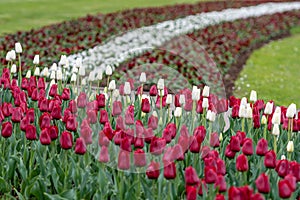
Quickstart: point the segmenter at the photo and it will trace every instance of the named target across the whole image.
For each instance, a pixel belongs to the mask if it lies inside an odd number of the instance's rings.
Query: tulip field
[[[300,26],[300,2],[294,1],[220,1],[134,9],[105,14],[92,15],[39,28],[0,36],[0,150],[0,199],[48,199],[52,200],[81,199],[186,199],[237,200],[300,199],[300,112],[293,101],[286,107],[271,100],[262,100],[253,87],[249,89],[250,95],[242,98],[233,96],[234,84],[250,54],[256,49],[272,40],[289,36],[292,28]]]

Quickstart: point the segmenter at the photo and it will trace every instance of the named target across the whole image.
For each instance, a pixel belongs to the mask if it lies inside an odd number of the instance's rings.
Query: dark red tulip
[[[25,134],[27,139],[30,140],[36,140],[37,138],[36,131],[36,127],[33,125],[27,125],[26,131]]]
[[[160,166],[159,162],[152,161],[149,165],[146,171],[146,174],[149,179],[157,179],[159,177],[160,173]]]
[[[151,141],[154,136],[153,129],[151,128],[145,128],[144,131],[144,139],[146,143],[151,143]]]
[[[191,166],[190,166],[186,168],[185,171],[185,183],[188,185],[194,185],[199,183],[199,178],[195,169]]]
[[[38,89],[45,89],[45,82],[43,77],[40,77],[38,80],[37,85]]]
[[[260,128],[260,124],[261,126],[260,121],[260,115],[253,115],[253,127],[257,129],[258,128]]]
[[[270,191],[270,184],[268,176],[264,173],[262,173],[256,180],[255,182],[256,186],[256,187],[260,193],[269,193]]]
[[[53,125],[49,127],[48,130],[49,135],[52,141],[58,138],[58,127],[54,125]]]
[[[278,183],[278,187],[279,195],[280,197],[285,199],[286,198],[290,198],[293,192],[291,187],[290,186],[289,181],[285,179],[281,180]]]
[[[76,113],[77,111],[77,105],[75,100],[70,100],[68,107],[69,109],[72,113]]]
[[[166,162],[168,163],[164,163],[164,177],[167,179],[175,179],[176,177],[176,166],[174,162]]]
[[[226,168],[225,161],[219,158],[216,163],[217,167],[217,171],[216,169],[217,174],[223,175],[223,177],[226,173]]]
[[[55,84],[53,84],[50,89],[49,92],[49,96],[54,97],[56,94],[57,96],[57,92],[58,86]]]
[[[152,153],[154,155],[158,155],[162,154],[163,151],[166,145],[166,140],[163,138],[159,138],[153,137],[151,142],[150,145],[150,153]]]
[[[128,106],[128,107],[125,113],[125,124],[128,125],[133,125],[134,123],[134,107],[135,106],[132,105]]]
[[[82,126],[80,129],[80,137],[84,140],[85,144],[92,144],[92,129],[88,126]]]
[[[97,111],[93,110],[88,110],[87,113],[87,118],[89,122],[89,123],[93,124],[97,123]]]
[[[100,131],[98,135],[98,144],[101,146],[108,146],[110,142],[110,141],[104,133],[103,131]]]
[[[4,138],[7,138],[11,136],[12,134],[12,132],[13,128],[12,123],[7,121],[7,122],[2,123],[2,127],[1,134]]]
[[[268,151],[268,141],[266,139],[262,138],[258,141],[256,149],[256,154],[260,156],[264,156]]]
[[[264,196],[262,194],[258,193],[254,194],[252,194],[250,198],[250,199],[257,200],[265,200]]]
[[[104,134],[106,135],[109,140],[112,140],[114,136],[114,135],[113,131],[109,122],[106,122],[103,129]]]
[[[11,116],[13,108],[11,103],[6,103],[5,101],[2,105],[2,112],[4,116],[4,117],[8,117]]]
[[[215,132],[211,134],[210,142],[210,146],[216,148],[214,147],[219,147],[220,145],[219,137],[218,133]]]
[[[129,151],[125,151],[121,149],[120,150],[118,158],[118,168],[122,170],[128,170],[130,167],[130,153]]]
[[[230,145],[229,143],[226,147],[225,151],[225,155],[226,157],[231,159],[235,157],[236,152],[232,151],[230,147]]]
[[[33,88],[32,92],[30,96],[31,96],[31,100],[33,101],[37,101],[39,98],[39,93],[37,88]]]
[[[265,167],[270,168],[275,168],[276,166],[276,155],[274,151],[272,150],[268,151],[265,155],[264,162]]]
[[[98,94],[100,95],[96,95],[97,105],[98,103],[98,108],[104,108],[105,106],[105,95],[103,94]]]
[[[135,137],[134,142],[134,147],[137,148],[143,148],[144,146],[144,139],[142,135]]]
[[[159,93],[158,92],[156,85],[152,85],[150,88],[149,95],[151,96],[155,96]]]
[[[223,99],[219,100],[216,106],[217,111],[218,115],[220,113],[227,112],[228,108],[228,100],[226,99]]]
[[[47,129],[43,129],[40,134],[40,141],[42,145],[50,145],[51,142],[51,138],[49,134],[49,130],[46,128]]]
[[[122,112],[122,103],[119,101],[114,101],[113,103],[112,112],[112,116],[117,116],[121,114]]]
[[[300,164],[295,161],[291,161],[290,164],[290,174],[291,174],[295,177],[298,182],[300,181]]]
[[[150,103],[148,99],[149,98],[144,98],[143,100],[142,98],[141,108],[142,112],[147,113],[149,113],[151,108]]]
[[[125,151],[131,152],[132,148],[131,150],[131,142],[127,136],[123,137],[121,141],[120,148]]]
[[[64,150],[71,149],[73,145],[73,137],[71,133],[66,131],[65,131],[63,132],[62,133],[60,138],[60,142],[61,148],[66,149]]]
[[[76,117],[72,116],[71,116],[67,118],[66,125],[66,129],[69,131],[75,131],[77,130],[78,122],[76,121]]]
[[[108,151],[108,147],[106,146],[102,146],[100,152],[99,157],[99,161],[105,163],[109,162],[110,160],[109,152]]]
[[[158,126],[158,117],[151,115],[148,120],[148,127],[151,128],[153,129],[151,130],[156,130]]]
[[[228,199],[229,200],[242,200],[246,198],[244,197],[243,197],[241,192],[240,191],[237,187],[232,186],[229,188]]]
[[[236,134],[236,135],[239,139],[241,147],[242,146],[244,142],[244,140],[246,137],[246,133],[241,131],[237,131]]]
[[[196,110],[197,113],[202,114],[203,113],[203,109],[202,104],[203,103],[201,99],[197,101],[197,105]]]
[[[146,166],[147,162],[146,160],[146,156],[145,152],[141,149],[138,149],[134,151],[134,165],[138,167],[142,167]]]
[[[187,186],[186,189],[186,199],[189,200],[196,200],[197,198],[197,191],[196,187],[192,186]]]
[[[248,138],[244,139],[244,144],[243,142],[242,150],[243,154],[248,155],[252,155],[254,150],[253,149],[253,142],[251,138]]]
[[[196,136],[198,143],[201,144],[204,140],[206,136],[206,130],[204,126],[199,126],[197,127],[196,127],[193,133],[194,136]]]
[[[12,122],[19,123],[21,121],[23,113],[22,109],[19,107],[14,107],[16,108],[12,108],[12,114],[11,118]]]
[[[49,104],[48,99],[47,99],[44,97],[40,97],[38,101],[38,106],[41,112],[47,112],[49,109]]]
[[[52,111],[51,112],[52,119],[58,119],[56,120],[61,119],[62,115],[61,114],[61,106],[59,104],[55,104],[53,107]]]
[[[190,136],[189,139],[190,144],[189,149],[192,153],[199,153],[200,151],[201,145],[197,140],[196,136]]]
[[[225,199],[224,195],[220,194],[217,194],[215,198],[215,200],[225,200]]]
[[[234,105],[232,109],[232,118],[238,118],[239,116],[239,105]]]
[[[208,184],[215,183],[217,180],[217,176],[216,169],[213,167],[211,167],[205,166],[204,170],[205,182]]]
[[[289,183],[289,185],[293,192],[297,189],[297,182],[296,177],[295,177],[291,174],[289,174],[285,176],[284,179],[285,181],[286,179]]]
[[[81,155],[85,154],[86,152],[86,146],[85,142],[83,138],[80,137],[76,139],[75,148],[75,153]]]
[[[174,103],[175,107],[181,107],[179,100],[180,98],[180,94],[176,93],[178,94],[175,94]]]
[[[78,108],[82,108],[86,107],[87,103],[87,97],[86,93],[82,92],[81,92],[78,97],[77,100],[77,106]]]
[[[176,144],[173,148],[172,153],[172,159],[175,160],[181,161],[184,160],[184,152],[181,145],[180,144]]]
[[[72,114],[72,113],[69,108],[66,108],[64,111],[64,115],[62,120],[65,124],[66,123],[68,118],[73,115]]]
[[[222,175],[218,175],[215,183],[215,188],[219,188],[218,191],[221,192],[225,192],[227,188],[225,177]]]
[[[104,123],[108,122],[108,114],[106,110],[100,110],[100,123],[102,124],[106,124]]]
[[[120,145],[125,135],[124,131],[122,130],[116,130],[114,134],[114,139],[113,137],[114,142],[116,145]]]
[[[191,98],[187,98],[185,103],[184,110],[187,111],[187,112],[192,111],[193,100]]]
[[[26,131],[27,124],[28,126],[30,123],[29,117],[27,115],[24,117],[23,118],[20,123],[20,128],[22,131]]]
[[[35,76],[31,76],[29,80],[29,83],[30,87],[37,87],[37,83],[36,78]]]
[[[279,161],[278,161],[276,165],[276,168],[275,169],[278,174],[280,177],[284,177],[288,174],[289,170],[289,164],[288,160],[284,159]]]
[[[62,94],[61,95],[61,99],[64,100],[70,100],[70,89],[68,88],[63,88]]]
[[[248,171],[249,167],[248,165],[248,161],[247,157],[243,154],[242,154],[238,156],[236,160],[236,168],[237,170],[242,172],[247,171]]]
[[[22,78],[21,88],[24,90],[27,90],[29,86],[29,84],[27,78]]]
[[[230,140],[230,150],[235,152],[239,152],[240,150],[240,141],[238,136],[232,136]]]
[[[162,136],[166,141],[167,143],[171,142],[171,141],[176,135],[176,125],[173,123],[169,123],[165,128],[163,131],[163,136]]]

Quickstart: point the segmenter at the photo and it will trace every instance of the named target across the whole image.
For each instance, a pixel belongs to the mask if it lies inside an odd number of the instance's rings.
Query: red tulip
[[[88,110],[87,113],[87,118],[89,122],[89,123],[93,124],[97,123],[97,111],[93,110]]]
[[[196,136],[198,143],[201,144],[204,140],[206,136],[206,130],[204,126],[199,126],[197,127],[196,127],[193,133],[194,136]]]
[[[108,122],[108,114],[106,110],[100,110],[100,123],[102,124],[106,124],[104,123]]]
[[[49,96],[54,97],[56,94],[57,96],[57,90],[58,88],[56,84],[53,84],[50,89],[49,92]]]
[[[217,194],[215,198],[215,200],[225,200],[225,199],[224,195],[220,194]]]
[[[142,99],[141,108],[142,112],[147,113],[149,113],[151,108],[150,103],[148,99],[149,98],[144,98],[146,99]]]
[[[158,126],[158,118],[152,115],[151,115],[148,120],[148,127],[151,128],[153,129],[151,130],[156,130]]]
[[[125,130],[126,129],[124,120],[122,116],[121,114],[120,117],[119,115],[116,121],[116,130]]]
[[[135,137],[134,142],[134,147],[137,148],[143,148],[144,146],[144,139],[142,135],[138,135],[140,136]]]
[[[122,103],[119,101],[114,101],[113,103],[112,112],[112,116],[117,116],[121,114],[122,112]]]
[[[58,127],[54,125],[53,125],[49,127],[48,130],[49,135],[52,141],[58,138]]]
[[[76,101],[74,100],[70,100],[68,107],[71,112],[72,113],[76,113],[77,112],[77,108]]]
[[[11,118],[12,122],[19,123],[21,121],[23,113],[22,109],[19,107],[14,107],[16,108],[12,108],[12,114]]]
[[[80,130],[80,137],[84,140],[85,144],[92,144],[92,129],[88,126],[82,126]]]
[[[76,139],[75,148],[75,153],[78,154],[82,155],[86,153],[86,146],[85,142],[83,138],[80,137]]]
[[[262,194],[258,193],[254,194],[252,194],[250,198],[250,199],[257,200],[265,200],[264,196]]]
[[[217,112],[218,114],[221,113],[227,112],[228,108],[228,100],[226,99],[223,99],[219,100],[216,106]]]
[[[64,111],[64,115],[62,120],[65,124],[66,123],[68,118],[73,115],[72,114],[72,113],[69,108],[66,108]]]
[[[67,118],[66,125],[66,129],[69,131],[75,131],[77,130],[78,122],[77,122],[75,117],[73,116],[71,116]]]
[[[239,139],[241,147],[244,143],[244,139],[246,138],[246,133],[241,131],[237,131],[236,134],[236,135]]]
[[[129,151],[125,151],[121,149],[119,153],[118,160],[118,168],[122,170],[128,170],[130,167],[130,153]]]
[[[256,154],[260,156],[264,156],[268,151],[268,141],[266,139],[262,138],[258,141],[256,149]]]
[[[285,158],[284,160],[280,160],[277,164],[275,169],[279,176],[281,177],[285,177],[288,173],[289,168],[289,164],[287,160]]]
[[[190,166],[186,168],[185,171],[185,183],[188,185],[194,185],[199,183],[199,178],[195,169],[191,166]]]
[[[248,165],[248,161],[247,157],[243,154],[242,154],[238,156],[236,160],[236,168],[237,170],[242,172],[247,171],[248,171],[249,167]]]
[[[38,89],[45,89],[45,82],[43,77],[40,77],[38,80],[38,81],[37,85]]]
[[[125,137],[123,137],[121,141],[120,148],[124,151],[132,152],[131,151],[131,142],[126,135]]]
[[[61,99],[64,100],[70,100],[70,89],[68,88],[63,88],[62,94],[61,95]]]
[[[235,152],[239,152],[240,150],[240,141],[238,137],[239,136],[232,136],[230,140],[230,150]]]
[[[100,95],[96,95],[97,102],[98,106],[98,108],[104,108],[105,106],[105,95],[103,94],[98,94]]]
[[[185,107],[184,105],[184,110],[188,112],[191,111],[192,111],[193,100],[190,98],[186,98]]]
[[[156,85],[152,85],[150,88],[149,93],[150,96],[155,96],[159,93],[158,92]]]
[[[37,83],[36,78],[35,76],[31,76],[29,80],[30,87],[37,87]]]
[[[176,144],[173,148],[172,153],[172,159],[175,160],[181,161],[184,160],[184,151],[182,150],[182,146],[180,144]]]
[[[128,125],[133,125],[134,123],[134,106],[130,105],[130,107],[129,105],[125,113],[125,124]]]
[[[25,134],[27,139],[30,140],[36,140],[37,138],[36,131],[36,127],[33,125],[27,125],[26,131]]]
[[[39,124],[41,129],[49,128],[50,126],[51,118],[49,113],[46,112],[42,114],[39,119]]]
[[[165,128],[163,131],[163,136],[162,136],[166,141],[167,143],[171,142],[171,141],[176,135],[176,125],[173,123],[169,123]]]
[[[189,139],[190,144],[189,149],[192,153],[199,153],[200,151],[201,145],[197,140],[196,136],[190,136]]]
[[[164,177],[167,179],[172,179],[176,178],[176,166],[174,162],[166,162],[168,163],[164,163]]]
[[[215,183],[215,188],[218,188],[218,191],[221,192],[225,192],[227,187],[225,177],[222,175],[218,175]]]
[[[27,124],[28,126],[30,123],[28,116],[26,114],[25,118],[24,116],[20,123],[20,128],[22,131],[26,131]]]
[[[217,167],[217,171],[216,169],[217,174],[223,175],[223,177],[226,173],[226,168],[225,161],[221,159],[218,159],[216,163]]]
[[[231,186],[229,189],[228,197],[230,197],[227,199],[232,200],[242,200],[246,198],[244,197],[243,197],[241,192],[240,191],[237,187]]]
[[[144,139],[146,143],[151,143],[151,141],[154,136],[153,129],[151,128],[145,128],[144,131]]]
[[[8,117],[11,116],[13,108],[11,103],[8,103],[4,102],[2,106],[2,112],[4,116],[4,117]]]
[[[285,176],[284,179],[285,181],[286,179],[289,183],[289,185],[292,191],[294,192],[297,188],[297,182],[296,177],[295,177],[291,174],[289,174]]]
[[[147,162],[146,160],[146,156],[145,152],[141,149],[138,149],[134,151],[134,165],[138,167],[142,167],[146,166]]]
[[[201,99],[197,101],[197,105],[196,110],[197,113],[202,114],[203,113],[203,109],[202,105],[203,101]]]
[[[157,179],[159,177],[160,173],[160,166],[159,162],[156,162],[152,161],[148,167],[146,171],[146,174],[149,179]]]
[[[268,176],[264,173],[262,173],[256,180],[255,182],[256,186],[256,187],[260,193],[269,193],[270,191],[270,184]]]
[[[216,148],[214,147],[219,147],[220,146],[219,137],[218,133],[215,132],[211,134],[210,142],[210,146]]]
[[[158,155],[162,154],[163,151],[166,145],[166,140],[163,138],[159,138],[153,137],[151,142],[150,145],[150,152],[154,155]]]
[[[98,135],[98,144],[101,146],[108,146],[110,142],[110,141],[104,133],[103,131],[100,131]]]
[[[235,157],[236,152],[232,151],[230,147],[230,145],[229,143],[226,147],[225,152],[225,156],[231,159]]]
[[[61,114],[61,106],[59,104],[55,104],[53,107],[52,112],[51,110],[51,115],[53,119],[61,119],[62,115]]]
[[[61,148],[66,149],[64,150],[71,149],[73,145],[73,137],[71,133],[66,131],[65,131],[63,132],[62,133],[60,138],[60,142]]]
[[[242,147],[242,150],[243,154],[248,155],[252,155],[253,153],[253,143],[252,139],[248,138],[246,138],[245,140],[244,138],[244,143]]]
[[[22,78],[21,87],[23,90],[27,90],[29,86],[29,84],[27,78]]]
[[[81,92],[78,97],[77,100],[77,104],[78,108],[82,108],[86,107],[87,103],[87,98],[86,94],[87,93]]]
[[[276,166],[276,155],[274,151],[272,150],[268,151],[265,155],[264,161],[264,165],[268,168],[275,168]]]
[[[106,122],[103,129],[104,134],[106,135],[109,140],[112,140],[114,136],[114,135],[113,131],[109,122]]]
[[[187,186],[186,189],[186,199],[189,200],[196,200],[197,198],[197,189],[193,186]]]
[[[160,109],[160,106],[162,102],[162,107],[165,107],[166,105],[166,99],[167,97],[165,93],[165,96],[162,97],[162,100],[160,96],[157,96],[156,103],[156,108]]]
[[[47,129],[43,129],[40,134],[40,141],[42,145],[49,145],[51,142],[51,138],[49,134],[49,130],[46,128]]]
[[[299,183],[300,179],[300,164],[295,161],[291,161],[293,162],[290,162],[290,174],[292,174],[295,178],[296,176],[296,179]]]
[[[110,160],[109,152],[108,151],[108,147],[106,146],[102,146],[101,149],[99,156],[99,161],[105,163],[109,162]]]
[[[239,117],[239,105],[234,105],[232,109],[232,118],[234,118],[234,119]]]
[[[253,115],[253,127],[257,129],[258,128],[260,128],[260,124],[261,126],[260,121],[260,115]]]
[[[293,192],[291,187],[290,186],[289,181],[285,179],[282,180],[281,179],[278,183],[278,187],[279,195],[281,198],[290,198]]]
[[[209,184],[214,183],[217,181],[217,176],[216,169],[213,167],[205,166],[204,171],[205,182]]]
[[[4,122],[2,125],[1,135],[5,138],[7,138],[11,136],[12,134],[13,126],[12,128],[12,123],[10,122]]]

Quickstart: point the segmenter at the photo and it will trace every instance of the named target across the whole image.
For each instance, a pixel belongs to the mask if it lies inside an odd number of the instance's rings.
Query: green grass
[[[35,28],[83,16],[88,14],[107,13],[130,8],[142,7],[157,6],[170,5],[184,3],[195,3],[201,0],[129,0],[0,0],[0,35],[7,33],[12,33],[21,30],[30,30],[31,28]]]
[[[292,36],[278,41],[274,41],[253,53],[247,62],[236,83],[234,94],[239,97],[247,96],[248,98],[251,89],[256,90],[258,94],[258,98],[261,98],[265,100],[274,100],[277,105],[283,105],[287,106],[294,101],[299,108],[300,104],[300,60],[299,62],[300,54],[300,27],[292,29]]]

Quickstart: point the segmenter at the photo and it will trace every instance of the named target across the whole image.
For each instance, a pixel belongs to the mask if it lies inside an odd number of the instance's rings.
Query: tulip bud
[[[66,131],[64,131],[61,135],[60,140],[60,144],[62,148],[67,150],[68,149],[72,148],[73,144],[73,137],[71,133]]]
[[[179,102],[182,107],[185,103],[185,97],[182,93],[179,97]]]
[[[33,64],[38,65],[39,63],[39,55],[35,55],[33,60]]]
[[[236,168],[237,170],[242,172],[247,171],[248,171],[249,167],[248,165],[248,161],[247,157],[243,154],[242,154],[238,156],[236,160]]]
[[[28,79],[31,77],[31,70],[28,70],[25,77]]]
[[[76,139],[75,148],[75,153],[78,154],[82,155],[86,153],[86,146],[85,142],[83,138],[80,137]]]
[[[203,98],[202,105],[203,108],[208,108],[209,107],[209,103],[208,98]]]
[[[257,101],[257,92],[254,90],[252,90],[250,94],[250,101],[255,102]]]
[[[253,116],[253,111],[251,107],[250,108],[250,104],[247,104],[246,114],[246,118],[247,118],[251,119]]]
[[[63,66],[61,65],[66,65],[67,63],[67,59],[66,55],[61,55],[59,63],[59,65]]]
[[[208,86],[204,86],[202,93],[202,96],[207,97],[209,97],[209,93],[210,89]]]
[[[199,89],[195,86],[193,86],[192,95],[192,100],[194,101],[198,101],[200,98],[200,89]]]
[[[180,107],[176,107],[176,108],[174,112],[174,116],[177,117],[181,117],[182,113],[182,108]]]
[[[246,118],[247,116],[247,111],[246,106],[245,106],[241,104],[239,108],[239,117],[242,118]]]
[[[46,67],[42,70],[41,75],[41,76],[48,77],[49,75],[49,69]]]
[[[34,76],[40,76],[40,68],[38,67],[37,66],[34,72]]]
[[[76,74],[73,73],[71,77],[71,82],[76,82],[77,78]]]
[[[40,134],[40,141],[42,145],[50,145],[51,141],[51,137],[50,137],[48,129],[46,128],[47,129],[43,129]]]
[[[157,85],[157,89],[160,90],[164,90],[164,79],[159,79]]]
[[[96,72],[92,71],[89,73],[88,80],[90,82],[91,82],[95,81],[95,73]]]
[[[130,95],[131,94],[131,90],[130,83],[129,82],[125,82],[124,87],[124,94],[126,95]]]
[[[36,127],[33,125],[27,125],[25,135],[28,140],[36,140]]]
[[[11,52],[12,51],[8,51],[6,55],[6,59],[5,57],[6,61],[12,61]]]
[[[267,119],[265,115],[263,115],[261,120],[261,124],[265,125],[266,123],[267,125]]]
[[[146,81],[146,73],[144,72],[142,72],[140,76],[139,82],[140,81],[141,83],[145,83]]]
[[[13,127],[11,122],[4,122],[2,125],[1,135],[5,138],[7,138],[11,136],[12,135]]]
[[[81,76],[85,76],[85,68],[86,67],[82,66],[79,68],[79,75]]]
[[[212,111],[208,110],[206,118],[211,122],[214,122],[216,118],[216,113]]]
[[[171,103],[172,105],[172,95],[170,94],[168,94],[166,100],[166,104],[170,105]]]
[[[273,110],[273,103],[269,102],[267,102],[267,103],[264,110],[264,114],[268,115],[272,114]]]
[[[286,117],[289,118],[294,118],[295,115],[297,111],[296,109],[296,105],[293,103],[291,104],[290,104],[286,112]]]
[[[56,76],[57,80],[62,80],[63,78],[62,72],[59,68],[56,72]]]
[[[75,62],[75,67],[80,68],[82,65],[82,58],[77,58]]]
[[[278,188],[279,196],[282,198],[287,199],[285,198],[290,198],[293,192],[291,186],[290,188],[290,184],[288,180],[284,179],[282,181],[281,179],[278,183]]]
[[[81,82],[81,85],[85,86],[87,83],[86,78],[83,78]]]
[[[148,167],[146,171],[146,174],[149,179],[157,179],[159,177],[160,173],[160,166],[159,162],[156,162],[152,161]]]
[[[195,169],[191,166],[190,166],[186,168],[185,171],[185,183],[188,185],[194,185],[198,183],[199,183],[199,178]]]
[[[22,47],[20,43],[18,42],[16,43],[15,44],[15,52],[18,53],[22,53]]]
[[[270,186],[269,177],[264,173],[262,173],[256,180],[255,182],[256,186],[256,187],[260,193],[264,193],[266,194],[270,192]]]
[[[283,154],[281,157],[281,160],[285,160],[286,158],[285,154],[284,156]]]
[[[112,74],[112,68],[109,64],[106,68],[106,71],[105,72],[107,76],[111,76]]]
[[[9,71],[13,74],[15,74],[17,72],[17,68],[16,64],[13,64],[11,67],[11,71]]]
[[[108,90],[110,90],[111,91],[116,89],[116,85],[115,80],[111,80],[109,84]]]
[[[290,153],[294,151],[294,145],[293,141],[289,141],[287,145],[287,152],[291,152]]]
[[[279,136],[280,132],[279,128],[279,124],[274,124],[273,127],[272,134],[276,136]]]

